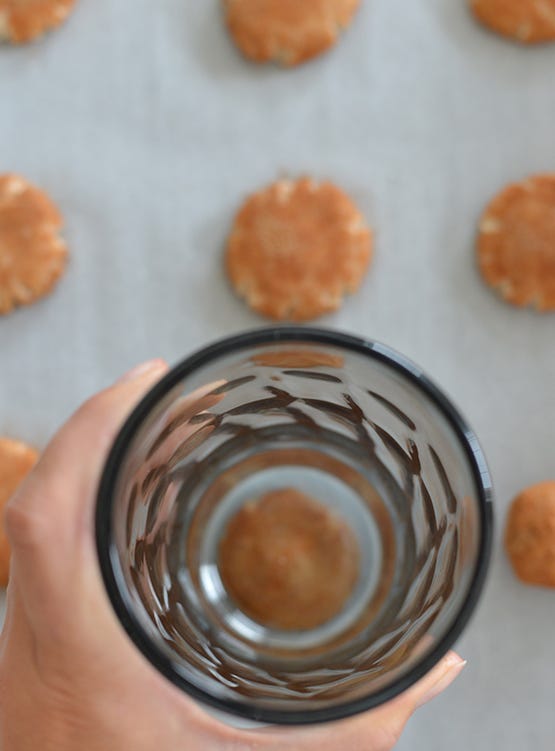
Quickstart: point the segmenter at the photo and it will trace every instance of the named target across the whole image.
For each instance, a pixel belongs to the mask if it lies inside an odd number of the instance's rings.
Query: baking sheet
[[[380,339],[416,360],[451,394],[475,427],[488,455],[497,489],[498,542],[509,500],[522,486],[555,476],[555,317],[514,310],[498,301],[481,283],[474,266],[473,245],[476,222],[484,203],[506,182],[555,168],[555,45],[523,50],[476,27],[461,0],[369,0],[334,53],[290,72],[247,64],[236,52],[224,32],[218,0],[82,0],[66,27],[30,48],[0,48],[0,171],[15,170],[47,189],[64,211],[72,265],[54,297],[0,321],[0,431],[40,445],[83,399],[140,360],[159,355],[174,361],[212,339],[263,323],[230,294],[222,272],[222,247],[235,210],[245,194],[279,176],[304,173],[335,180],[351,193],[377,230],[376,260],[361,293],[321,324]],[[516,583],[498,544],[485,597],[458,648],[470,664],[449,692],[413,718],[399,747],[400,751],[439,751],[551,749],[555,720],[553,698],[555,687],[555,594]]]

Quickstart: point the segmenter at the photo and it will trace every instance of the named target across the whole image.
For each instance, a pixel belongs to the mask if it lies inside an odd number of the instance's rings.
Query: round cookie
[[[10,550],[3,523],[3,517],[5,506],[22,481],[35,464],[38,457],[36,450],[21,442],[5,438],[0,438],[0,587],[6,587],[9,571]]]
[[[297,0],[224,0],[224,5],[228,28],[237,46],[247,58],[260,63],[271,61],[287,66],[294,66],[306,61],[324,52],[335,44],[342,30],[349,25],[360,3],[360,0],[312,0],[308,3]]]
[[[283,350],[279,351],[265,352],[253,355],[252,360],[255,364],[266,367],[270,367],[294,369],[308,369],[317,367],[344,368],[344,358],[340,356],[313,349],[302,349]]]
[[[26,182],[23,178],[10,174],[0,176],[0,314],[10,313],[16,306],[30,304],[49,293],[65,269],[67,254],[66,246],[59,234],[62,226],[62,218],[58,210],[45,193]]]
[[[494,198],[484,213],[479,227],[478,250],[478,262],[483,277],[488,284],[499,292],[506,301],[519,307],[532,306],[539,311],[555,311],[555,174],[532,177],[521,183],[510,185]]]
[[[61,25],[71,13],[76,0],[0,0],[0,40],[6,41],[17,44],[27,43],[41,36],[48,31]]]
[[[475,15],[483,24],[499,34],[512,38],[520,42],[530,44],[551,41],[555,40],[555,0],[470,0],[470,5]]]
[[[246,300],[252,309],[268,317],[279,320],[305,321],[338,309],[345,294],[355,292],[361,283],[372,257],[372,234],[359,211],[347,195],[330,182],[317,183],[310,179],[304,178],[297,181],[281,180],[248,198],[239,212],[227,245],[226,261],[228,276],[238,295]]]
[[[284,630],[304,630],[318,627],[339,613],[353,590],[359,575],[360,553],[357,540],[349,525],[322,505],[294,488],[285,488],[269,492],[257,501],[246,504],[231,520],[220,543],[219,556],[219,570],[225,587],[240,608],[248,615],[262,624]]]
[[[528,584],[550,587],[555,587],[555,481],[547,481],[526,489],[514,500],[509,513],[505,537],[506,549],[516,574],[522,581]]]

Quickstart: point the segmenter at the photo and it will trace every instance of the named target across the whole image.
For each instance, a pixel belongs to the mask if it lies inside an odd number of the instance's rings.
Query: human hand
[[[94,510],[96,490],[104,460],[122,422],[141,397],[168,369],[163,361],[153,361],[140,367],[83,405],[48,445],[36,467],[6,508],[6,528],[13,549],[6,621],[0,639],[0,748],[9,751],[255,751],[390,751],[415,709],[445,689],[460,672],[465,663],[454,653],[449,654],[420,682],[392,702],[366,714],[334,724],[295,729],[237,730],[220,723],[168,682],[148,664],[123,631],[111,609],[100,574],[94,542]]]

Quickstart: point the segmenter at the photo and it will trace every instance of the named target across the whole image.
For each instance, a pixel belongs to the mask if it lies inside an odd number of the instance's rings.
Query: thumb
[[[459,675],[467,664],[459,655],[454,652],[449,652],[428,674],[404,694],[400,697],[400,701],[412,704],[413,709],[416,709],[431,701],[446,689]]]
[[[466,664],[456,653],[450,652],[420,681],[397,698],[378,708],[352,718],[328,725],[292,731],[287,730],[269,732],[275,742],[275,748],[281,751],[288,749],[292,751],[336,751],[336,749],[360,749],[364,748],[387,751],[393,748],[399,739],[406,724],[416,709],[432,699],[454,681]]]

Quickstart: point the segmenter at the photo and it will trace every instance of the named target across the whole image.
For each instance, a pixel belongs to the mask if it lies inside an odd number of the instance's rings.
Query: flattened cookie
[[[517,576],[525,583],[555,588],[555,481],[547,481],[524,490],[513,502],[508,519],[505,538],[507,552]]]
[[[59,235],[62,225],[62,218],[58,210],[46,194],[15,175],[0,175],[0,314],[10,313],[16,306],[30,304],[51,292],[55,284],[64,271],[67,257],[66,245]]]
[[[76,0],[0,0],[0,40],[11,42],[17,44],[26,43],[61,25],[71,13]]]
[[[257,62],[273,61],[286,66],[297,65],[324,52],[335,44],[342,30],[348,26],[361,0],[280,0],[224,0],[228,28],[236,44],[246,57]]]
[[[3,519],[4,510],[8,501],[36,462],[38,454],[36,450],[20,442],[5,438],[0,438],[0,587],[6,586],[8,580],[10,551],[4,528]]]
[[[325,507],[294,488],[285,488],[269,492],[257,501],[246,504],[231,520],[220,544],[219,555],[219,569],[224,585],[242,611],[264,625],[287,630],[299,630],[315,628],[341,612],[357,581],[359,573],[360,551],[356,537],[348,524]]]
[[[342,368],[344,365],[344,358],[340,356],[313,349],[305,349],[285,350],[259,353],[253,356],[252,360],[255,364],[267,367],[287,368],[291,369],[310,368],[326,366],[333,368]]]
[[[479,228],[478,251],[479,267],[486,282],[498,291],[507,302],[520,307],[531,305],[541,312],[555,310],[555,174],[532,177],[522,183],[510,185],[493,200],[485,211]]]
[[[372,234],[359,211],[347,195],[330,182],[318,183],[305,178],[296,181],[281,180],[248,198],[238,214],[227,246],[226,261],[228,275],[235,290],[256,311],[273,319],[299,321],[309,320],[339,308],[345,294],[355,292],[361,283],[372,257]]]
[[[514,39],[520,42],[530,44],[555,40],[555,0],[470,0],[470,5],[475,15],[483,24],[500,34]]]

